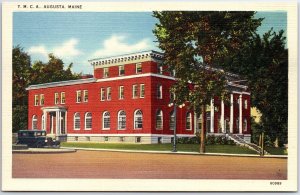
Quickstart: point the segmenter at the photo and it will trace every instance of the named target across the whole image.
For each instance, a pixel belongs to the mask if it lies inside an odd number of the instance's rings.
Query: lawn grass
[[[60,144],[63,147],[70,147],[89,148],[104,149],[137,150],[142,150],[163,151],[172,151],[173,147],[172,144],[129,144],[107,143],[96,143],[80,142],[82,143],[76,142],[64,142]],[[206,148],[206,152],[209,153],[218,153],[239,154],[257,154],[256,152],[251,150],[247,148],[234,145],[207,145]],[[177,144],[177,151],[192,152],[199,152],[199,145],[197,144]]]
[[[265,150],[271,154],[276,155],[287,155],[288,153],[288,152],[285,148],[281,148],[277,147],[279,148],[270,147],[266,147]]]

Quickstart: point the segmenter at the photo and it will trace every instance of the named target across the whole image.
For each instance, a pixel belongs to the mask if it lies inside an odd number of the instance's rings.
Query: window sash
[[[34,98],[34,105],[37,106],[39,105],[39,99],[38,95],[35,95]]]
[[[124,86],[120,86],[119,89],[119,99],[124,99]]]
[[[40,97],[40,105],[44,105],[44,94],[41,94]]]
[[[135,129],[139,129],[143,128],[143,120],[142,116],[136,116],[135,119]]]
[[[65,93],[63,91],[61,94],[61,104],[65,104]]]
[[[76,102],[79,103],[81,102],[81,91],[77,91],[76,94]]]
[[[109,77],[109,69],[107,68],[102,69],[104,70],[103,77],[105,78]]]
[[[82,101],[87,102],[88,102],[88,90],[84,90],[84,100]]]
[[[85,124],[85,129],[91,129],[92,127],[92,117],[86,117]]]
[[[138,96],[138,89],[137,85],[133,85],[133,98],[137,98]]]
[[[103,129],[110,129],[110,116],[105,116],[103,120]]]
[[[118,129],[125,129],[126,127],[126,116],[119,116],[118,123]]]
[[[191,130],[191,114],[189,114],[191,113],[187,114],[186,119],[186,128],[187,130]]]
[[[142,65],[143,64],[140,63],[136,64],[136,73],[142,73]]]
[[[125,71],[124,66],[119,66],[119,76],[123,76],[125,73]]]
[[[103,88],[101,88],[101,101],[105,101],[105,89]]]
[[[145,96],[145,85],[144,84],[140,84],[140,98],[144,98]]]
[[[107,100],[111,100],[111,87],[108,87],[107,90]]]

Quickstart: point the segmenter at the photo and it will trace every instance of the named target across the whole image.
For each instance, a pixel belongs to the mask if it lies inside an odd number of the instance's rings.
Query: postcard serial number
[[[282,185],[282,182],[270,182],[270,185]]]

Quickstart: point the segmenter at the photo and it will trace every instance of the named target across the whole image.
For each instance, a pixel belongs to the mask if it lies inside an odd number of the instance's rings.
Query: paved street
[[[13,154],[13,172],[12,174],[14,178],[105,178],[109,179],[114,178],[125,178],[132,179],[137,178],[154,179],[158,178],[165,179],[257,179],[287,179],[287,159],[275,158],[243,157],[221,156],[188,155],[172,154],[159,154],[137,153],[107,152],[109,151],[78,151],[74,153],[44,154]]]

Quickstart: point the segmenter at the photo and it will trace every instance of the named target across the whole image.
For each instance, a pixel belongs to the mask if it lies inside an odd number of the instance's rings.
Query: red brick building
[[[163,57],[161,53],[152,51],[137,53],[107,58],[88,60],[94,66],[94,76],[87,76],[82,79],[33,85],[26,88],[29,92],[28,113],[28,129],[44,129],[50,134],[54,134],[62,140],[73,141],[122,142],[141,143],[164,143],[171,142],[174,130],[174,123],[176,119],[176,132],[178,137],[193,137],[201,125],[201,117],[185,107],[178,108],[176,118],[173,112],[173,108],[168,106],[171,96],[169,89],[175,79],[172,74],[162,70],[160,63]],[[241,135],[246,141],[250,141],[251,134],[250,123],[250,94],[245,86],[236,81],[231,81],[228,84],[231,90],[231,104],[227,105],[216,97],[212,100],[207,112],[207,132],[217,135],[228,133]],[[233,80],[236,75],[230,75]]]

